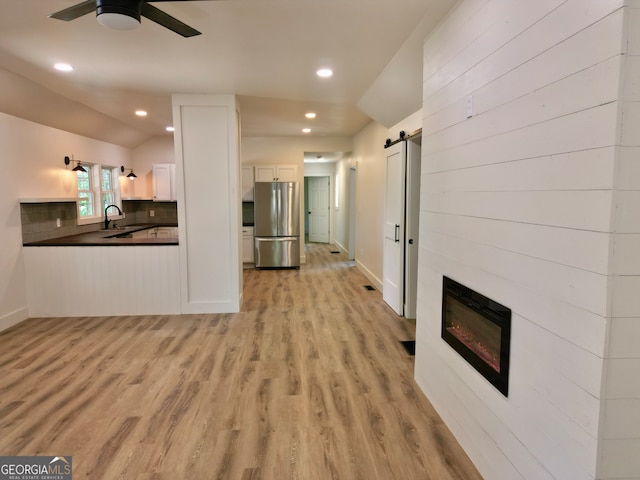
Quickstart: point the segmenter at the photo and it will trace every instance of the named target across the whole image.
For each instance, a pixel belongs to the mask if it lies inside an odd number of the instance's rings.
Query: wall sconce
[[[133,171],[133,169],[130,169],[130,173],[126,176],[131,180],[133,180],[138,177],[137,176]],[[125,170],[125,169],[124,165],[123,167],[122,165],[120,169],[123,174]]]
[[[71,170],[74,172],[87,172],[87,170],[81,165],[81,161],[76,161],[76,166]],[[72,155],[71,159],[67,156],[65,156],[64,159],[65,166],[67,166],[72,162],[70,161],[74,161]]]

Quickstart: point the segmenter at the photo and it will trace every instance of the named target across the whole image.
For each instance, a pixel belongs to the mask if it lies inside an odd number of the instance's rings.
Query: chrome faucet
[[[111,222],[108,218],[107,212],[109,208],[114,207],[118,210],[120,216],[121,214],[122,216],[122,212],[120,208],[116,205],[111,204],[113,205],[108,205],[105,209],[105,219],[104,228],[106,231],[109,227],[109,223]]]

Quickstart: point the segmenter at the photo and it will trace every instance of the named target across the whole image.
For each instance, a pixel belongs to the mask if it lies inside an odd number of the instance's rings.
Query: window
[[[103,212],[108,205],[114,204],[115,200],[114,186],[114,182],[112,177],[112,173],[111,169],[103,167],[101,170],[101,181],[102,203],[102,208]]]
[[[118,168],[114,167],[97,165],[93,165],[82,163],[88,172],[77,172],[77,183],[79,224],[101,221],[105,208],[109,205],[114,204],[121,207],[120,197]]]
[[[90,166],[87,172],[78,171],[77,174],[78,203],[79,217],[90,217],[94,216],[94,199],[90,172],[91,168]]]

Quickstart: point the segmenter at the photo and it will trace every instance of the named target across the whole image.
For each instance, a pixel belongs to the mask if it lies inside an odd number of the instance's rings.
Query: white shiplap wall
[[[635,238],[612,234],[616,225],[636,225],[637,192],[620,192],[615,185],[630,181],[623,172],[638,172],[632,152],[621,146],[621,80],[637,68],[632,58],[625,58],[628,9],[622,0],[542,0],[534,2],[499,0],[464,0],[425,42],[420,255],[416,379],[486,479],[581,479],[610,478],[623,472],[627,478],[640,478],[640,469],[629,456],[640,428],[631,429],[626,438],[608,447],[602,436],[610,429],[603,406],[603,387],[614,396],[612,379],[624,378],[630,367],[607,359],[610,316],[623,289],[637,292],[639,260],[635,259],[629,278],[613,277],[612,264],[629,269],[627,261],[637,250]],[[440,339],[441,284],[445,274],[513,309],[509,398],[503,397]],[[625,336],[640,331],[637,322],[624,318],[612,324]],[[638,349],[620,337],[615,344],[638,362]],[[640,306],[635,298],[619,316],[638,316]],[[637,396],[621,401],[630,410],[638,407]],[[629,96],[639,94],[637,85],[629,81]],[[638,131],[633,124],[622,129],[623,141],[627,132]],[[614,241],[625,252],[612,256]],[[473,112],[469,119],[466,111],[470,99]]]
[[[640,366],[640,163],[640,33],[640,0],[625,1],[625,29],[622,42],[627,51],[622,60],[620,144],[615,173],[610,272],[610,328],[606,352],[600,454],[598,466],[598,478],[640,478],[640,382],[639,378]]]

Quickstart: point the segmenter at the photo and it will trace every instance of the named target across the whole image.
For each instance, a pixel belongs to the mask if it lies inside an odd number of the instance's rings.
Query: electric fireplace
[[[504,306],[445,276],[443,276],[442,325],[441,333],[443,340],[447,343],[504,395],[508,397],[509,359],[511,319],[511,310]]]

